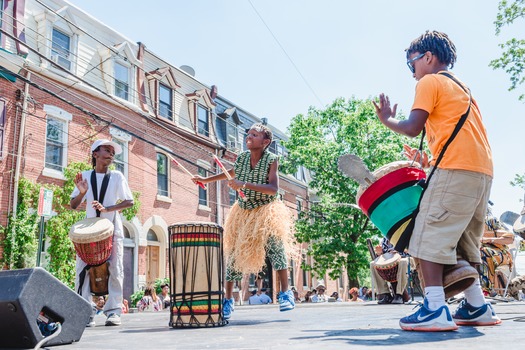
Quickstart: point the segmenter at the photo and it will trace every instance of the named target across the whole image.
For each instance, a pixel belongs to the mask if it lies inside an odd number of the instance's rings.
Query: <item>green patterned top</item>
[[[239,155],[234,165],[234,169],[236,178],[241,181],[258,184],[269,184],[269,172],[270,166],[278,157],[268,151],[264,151],[262,157],[253,169],[251,169],[250,158],[250,151],[246,151]],[[253,209],[271,202],[277,198],[277,195],[269,195],[256,191],[255,191],[246,188],[242,190],[246,195],[245,199],[239,197],[238,202],[239,206],[244,209]]]

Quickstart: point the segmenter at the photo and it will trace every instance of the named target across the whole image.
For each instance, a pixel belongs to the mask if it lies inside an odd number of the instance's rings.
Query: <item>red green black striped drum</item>
[[[204,222],[184,222],[169,226],[170,244],[170,277],[171,291],[170,326],[176,328],[225,326],[227,322],[223,317],[222,305],[224,296],[223,287],[223,276],[222,227],[214,223]]]
[[[360,186],[357,193],[357,203],[360,208],[370,219],[381,232],[395,246],[402,241],[409,239],[403,235],[405,229],[411,221],[411,215],[418,205],[422,192],[423,188],[417,185],[419,181],[426,178],[426,174],[419,166],[419,164],[408,161],[398,161],[386,165],[373,172],[373,174],[377,180],[367,187]]]

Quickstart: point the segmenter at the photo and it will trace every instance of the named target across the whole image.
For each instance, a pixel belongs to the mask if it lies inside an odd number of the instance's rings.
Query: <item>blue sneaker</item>
[[[279,304],[279,308],[281,312],[284,311],[294,310],[295,306],[294,296],[291,290],[287,290],[289,291],[283,292],[281,291],[278,296]]]
[[[447,306],[442,306],[436,310],[428,310],[428,303],[425,298],[423,304],[418,305],[419,309],[413,314],[402,318],[399,322],[401,329],[409,331],[426,331],[430,332],[445,331],[450,331],[457,330],[458,327],[453,320],[449,310]]]
[[[234,310],[234,298],[226,299],[226,297],[223,301],[223,318],[226,320],[230,319],[231,315]]]
[[[496,315],[490,303],[486,303],[479,307],[475,307],[463,300],[458,307],[454,313],[453,318],[456,324],[463,326],[487,326],[496,325],[501,323],[501,319]]]

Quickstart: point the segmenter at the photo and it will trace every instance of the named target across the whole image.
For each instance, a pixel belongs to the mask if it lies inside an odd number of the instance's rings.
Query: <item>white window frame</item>
[[[129,163],[128,164],[129,156],[129,148],[128,146],[132,136],[124,132],[119,129],[114,128],[110,128],[110,134],[114,140],[122,146],[121,160],[120,160],[123,164],[123,174],[126,179],[128,179]]]
[[[210,125],[210,116],[211,112],[209,108],[208,107],[198,103],[197,105],[196,103],[197,123],[197,128],[198,134],[199,134],[206,137],[210,137],[211,130]],[[207,130],[201,129],[200,124],[201,120],[200,115],[200,110],[206,111],[206,122]]]
[[[156,148],[156,156],[155,160],[157,165],[157,154],[165,155],[166,159],[166,166],[167,196],[160,194],[159,195],[158,180],[158,168],[156,171],[156,177],[157,181],[156,186],[156,199],[160,201],[171,203],[172,201],[171,196],[170,198],[171,188],[170,184],[171,180],[171,164],[169,155],[163,150]]]
[[[197,186],[199,192],[198,201],[198,209],[201,210],[207,211],[211,211],[209,196],[209,188],[208,186],[206,190],[204,190],[199,186]],[[211,165],[209,162],[198,159],[197,162],[197,172],[201,169],[205,170],[208,174],[211,172]],[[200,204],[200,195],[201,191],[205,191],[206,195],[206,205]]]
[[[62,158],[62,166],[63,170],[67,166],[68,152],[68,145],[69,123],[72,119],[72,115],[64,110],[58,107],[50,105],[44,105],[44,110],[46,113],[46,144],[47,146],[47,118],[51,118],[59,121],[63,123],[64,127],[62,134],[63,153]],[[51,168],[47,168],[44,161],[44,168],[42,172],[42,175],[58,179],[65,179],[63,171],[59,171]],[[44,160],[46,156],[46,145],[44,147]]]
[[[115,59],[113,67],[113,76],[112,74],[113,82],[113,88],[112,95],[123,100],[132,102],[133,91],[132,86],[132,74],[131,70],[132,66],[124,61],[119,59]],[[120,82],[122,81],[117,79],[117,74],[116,70],[119,66],[124,68],[127,72],[127,95],[128,96],[124,97],[117,95],[117,81]]]
[[[52,37],[51,46],[51,53],[50,57],[53,62],[59,66],[71,72],[73,67],[73,62],[72,58],[73,58],[72,50],[73,38],[71,35],[60,28],[54,26],[51,31],[51,39]],[[65,52],[67,49],[67,56],[55,51],[54,47],[53,47],[55,43],[53,39],[55,31],[67,37],[69,41],[69,49],[62,48]]]

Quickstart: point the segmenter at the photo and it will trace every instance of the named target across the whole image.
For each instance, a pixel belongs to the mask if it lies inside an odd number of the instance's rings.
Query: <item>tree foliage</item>
[[[309,185],[316,193],[318,200],[310,204],[310,210],[302,212],[297,223],[297,238],[299,242],[308,242],[308,254],[314,258],[313,266],[302,266],[320,276],[328,273],[332,279],[339,277],[343,271],[347,273],[351,286],[358,285],[358,276],[368,269],[370,259],[365,238],[376,237],[381,234],[369,221],[361,211],[355,207],[358,185],[355,181],[344,176],[338,169],[338,159],[341,155],[351,153],[361,157],[371,171],[387,163],[401,159],[403,144],[408,141],[414,145],[417,141],[410,141],[386,128],[378,120],[370,100],[361,100],[354,98],[347,100],[341,98],[336,100],[324,110],[310,108],[307,115],[298,115],[292,120],[289,128],[290,138],[284,145],[288,152],[288,156],[283,162],[283,172],[293,173],[299,164],[310,170],[313,177]]]
[[[525,76],[524,72],[525,64],[525,40],[518,38],[512,38],[498,45],[503,51],[500,57],[491,61],[489,65],[495,69],[503,69],[510,77],[511,84],[509,90],[513,90],[525,82]],[[518,0],[512,1],[502,0],[499,4],[495,23],[496,31],[496,35],[500,34],[503,27],[512,24],[517,20],[525,17],[525,0]],[[525,100],[525,94],[518,96],[521,101]]]
[[[503,50],[501,57],[491,61],[489,65],[495,69],[503,69],[510,77],[511,84],[509,91],[513,90],[525,82],[525,40],[518,38],[512,38],[507,41],[499,45]],[[512,1],[504,0],[500,0],[498,7],[498,11],[495,22],[496,31],[496,35],[500,34],[503,27],[513,24],[516,20],[525,18],[525,0],[516,0]],[[509,183],[513,186],[517,186],[525,189],[525,174],[516,174],[514,180]],[[520,94],[519,100],[525,101],[525,94]]]

